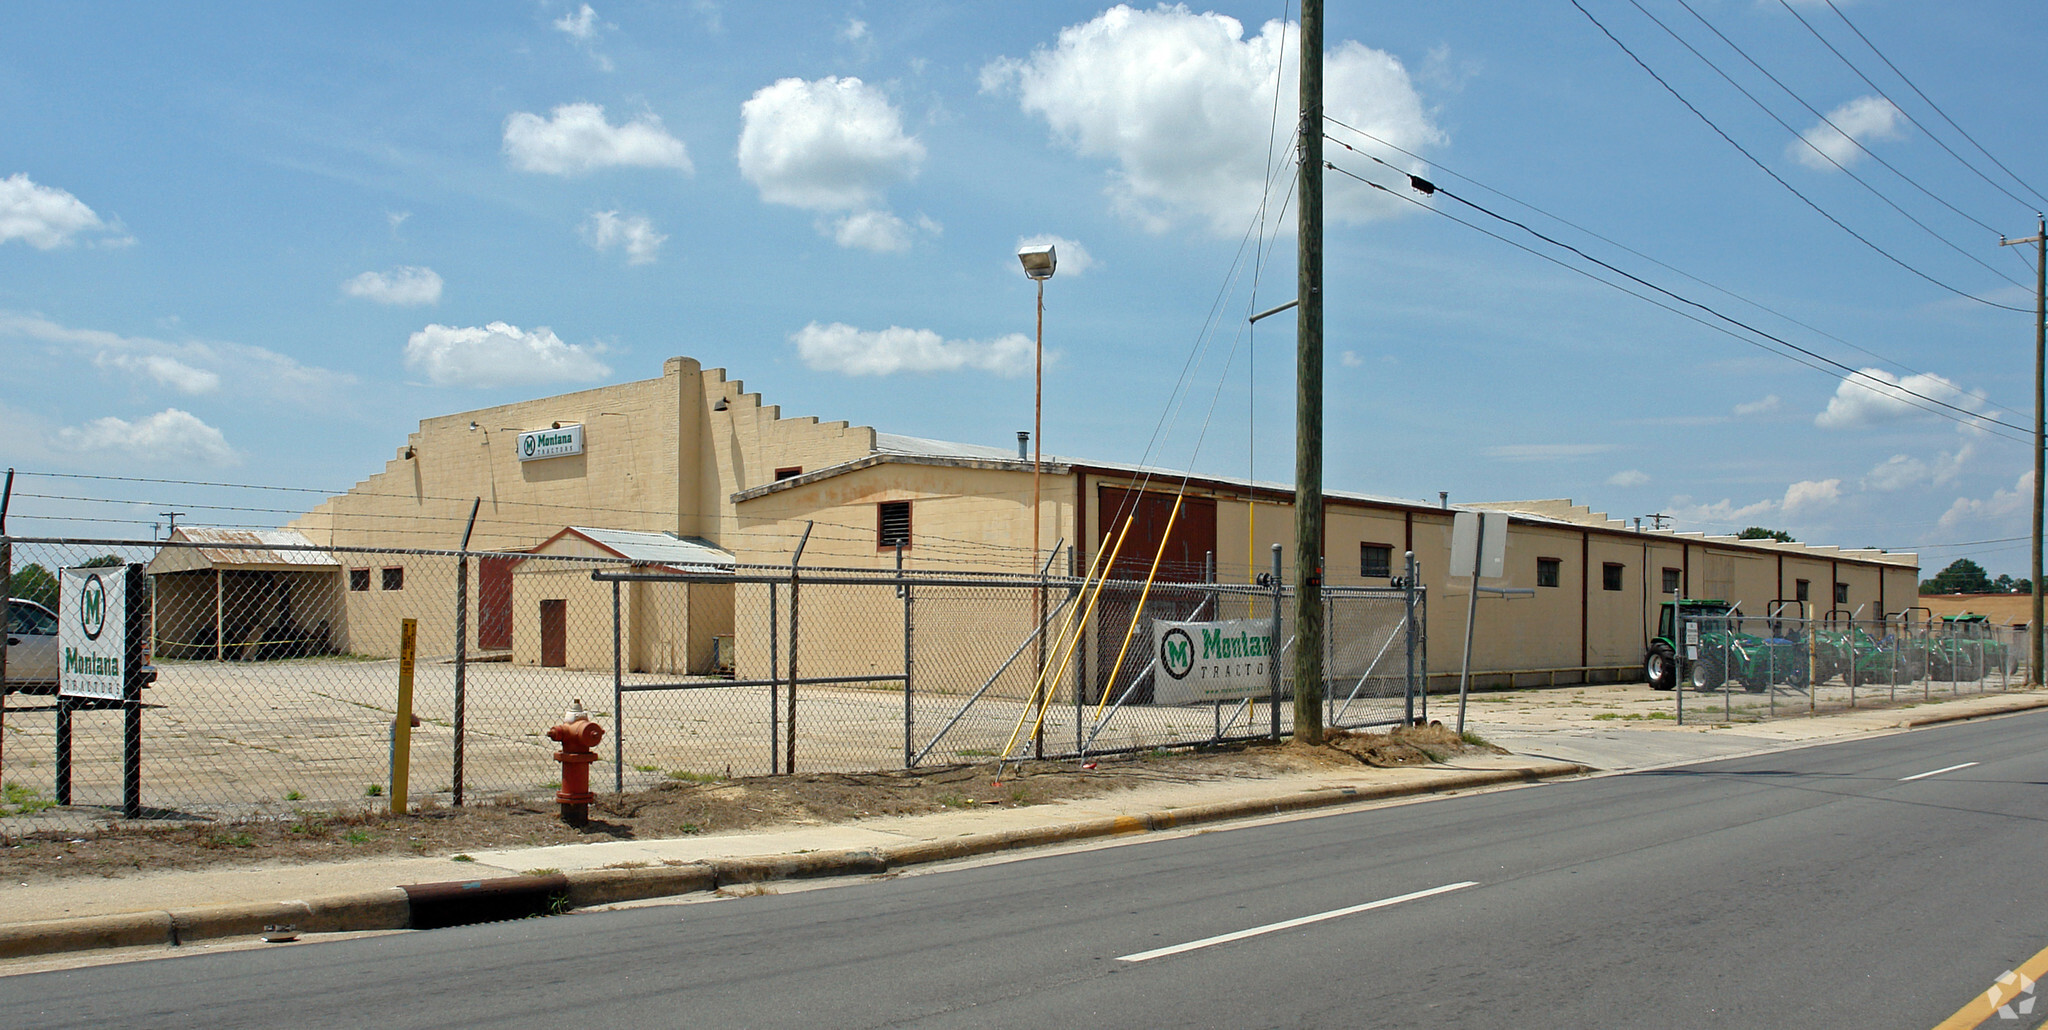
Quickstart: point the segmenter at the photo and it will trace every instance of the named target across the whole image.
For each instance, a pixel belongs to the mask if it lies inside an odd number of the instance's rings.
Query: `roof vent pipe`
[[[1022,460],[1029,458],[1029,451],[1030,431],[1017,431],[1018,455],[1019,459]]]

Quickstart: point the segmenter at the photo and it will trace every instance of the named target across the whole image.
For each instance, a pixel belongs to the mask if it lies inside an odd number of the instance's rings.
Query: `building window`
[[[909,547],[911,543],[911,502],[907,501],[885,502],[878,505],[878,548],[882,550],[892,550],[898,546]]]
[[[1847,583],[1837,581],[1834,585],[1834,603],[1839,605],[1848,603],[1849,599],[1849,588]]]
[[[1391,578],[1391,546],[1368,543],[1361,543],[1361,576],[1370,579]]]
[[[366,568],[350,569],[348,574],[349,590],[357,592],[364,592],[370,590],[370,570]]]
[[[1623,589],[1624,565],[1620,563],[1603,563],[1602,577],[1603,589],[1610,591],[1619,591]]]
[[[1681,569],[1667,567],[1662,569],[1662,593],[1672,595],[1677,595],[1681,580]]]
[[[386,567],[381,570],[381,588],[386,591],[393,591],[402,590],[404,585],[404,567]]]
[[[800,476],[803,472],[802,466],[789,466],[775,469],[774,479],[778,482]]]
[[[1559,587],[1561,559],[1548,557],[1538,557],[1537,563],[1536,583],[1538,587]]]
[[[1810,600],[1810,581],[1805,579],[1797,579],[1795,589],[1795,599],[1799,602],[1803,603]]]

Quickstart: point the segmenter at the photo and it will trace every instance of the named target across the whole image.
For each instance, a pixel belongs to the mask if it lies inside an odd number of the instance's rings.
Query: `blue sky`
[[[1294,296],[1288,153],[1295,55],[1289,4],[613,3],[17,5],[0,74],[0,413],[3,463],[28,471],[339,490],[379,468],[420,418],[655,374],[670,354],[728,368],[785,410],[941,439],[1003,445],[1030,424],[1032,291],[1012,256],[1022,240],[1055,239],[1064,260],[1047,291],[1047,450],[1231,475],[1292,476],[1292,319],[1243,330],[1245,314]],[[1619,517],[1668,512],[1682,530],[1786,529],[1807,541],[1921,550],[1926,575],[1957,557],[2024,574],[2031,478],[2031,420],[2032,268],[1997,235],[2030,235],[2048,177],[2039,131],[2048,9],[2018,2],[1587,0],[1579,2],[1753,160],[1694,115],[1568,1],[1333,4],[1326,31],[1330,114],[1411,156],[1334,125],[1329,135],[1449,189],[1426,199],[1368,156],[1328,143],[1329,161],[1400,196],[1329,173],[1326,461],[1330,488],[1453,501],[1567,496]],[[155,511],[186,506],[188,522],[273,525],[290,516],[196,506],[304,509],[314,494],[23,477],[10,527],[28,533],[147,532]],[[1450,196],[1454,194],[1819,355],[1852,382],[1789,360],[1768,340],[1730,337],[1455,222],[1461,217],[1564,263],[1615,277]]]

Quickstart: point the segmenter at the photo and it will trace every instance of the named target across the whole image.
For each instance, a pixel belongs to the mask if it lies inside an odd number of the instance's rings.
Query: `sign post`
[[[1463,736],[1469,687],[1469,670],[1476,615],[1476,599],[1481,590],[1508,596],[1533,595],[1533,589],[1482,587],[1479,581],[1483,578],[1499,578],[1503,577],[1508,519],[1507,513],[1496,511],[1460,511],[1454,517],[1450,567],[1453,574],[1470,573],[1470,592],[1460,682],[1457,732]]]
[[[57,803],[71,805],[73,760],[71,722],[76,709],[120,706],[124,711],[122,772],[123,818],[141,818],[141,691],[147,680],[143,653],[149,630],[148,599],[142,564],[63,569],[59,600],[59,680],[55,766]]]

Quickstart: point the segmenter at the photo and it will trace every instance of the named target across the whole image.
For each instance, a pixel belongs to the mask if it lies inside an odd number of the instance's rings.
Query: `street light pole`
[[[1045,567],[1039,558],[1041,547],[1042,400],[1044,284],[1056,271],[1056,251],[1053,244],[1020,247],[1018,256],[1026,273],[1037,284],[1033,441],[1033,487],[1031,513],[1032,535],[1031,570],[1040,578],[1036,593],[1037,609],[1036,686],[1033,704],[1039,711],[1034,733],[1034,750],[1037,758],[1044,758],[1043,733],[1045,707],[1050,697],[1051,685],[1045,682],[1046,652],[1046,606]]]
[[[1322,158],[1323,86],[1323,0],[1302,0],[1299,38],[1300,94],[1298,213],[1296,519],[1296,622],[1293,660],[1295,739],[1317,745],[1324,739],[1322,721],[1324,617],[1322,598],[1323,562],[1323,323]]]

